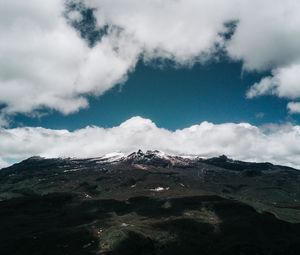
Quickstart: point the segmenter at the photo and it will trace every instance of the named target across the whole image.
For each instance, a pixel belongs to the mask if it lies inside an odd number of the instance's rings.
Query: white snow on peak
[[[115,162],[120,161],[126,157],[124,153],[116,152],[112,152],[114,153],[109,153],[104,155],[97,159],[97,162],[104,162],[111,163]]]
[[[126,158],[126,155],[123,153],[117,152],[113,152],[111,153],[105,154],[99,157],[93,158],[89,158],[85,160],[87,160],[101,164],[106,163],[111,163],[118,162]]]
[[[139,150],[136,152],[131,153],[126,157],[131,158],[135,158],[139,157],[139,158],[151,156],[156,156],[154,157],[167,159],[170,157],[167,154],[161,151],[155,150],[148,150],[145,152],[141,151],[143,150]]]
[[[184,156],[180,155],[173,155],[167,154],[164,152],[157,150],[148,150],[145,152],[141,151],[143,150],[139,150],[128,154],[120,152],[114,152],[103,155],[99,157],[86,159],[86,160],[94,162],[98,164],[112,164],[116,163],[129,161],[130,163],[131,161],[138,162],[150,162],[151,160],[160,159],[170,162],[171,165],[177,165],[175,164],[186,165],[192,162],[191,161],[199,159],[199,156],[187,155]]]
[[[124,153],[116,152],[112,152],[114,153],[109,153],[102,156],[101,158],[104,159],[109,159],[107,160],[112,159],[120,159],[125,157],[125,154]]]

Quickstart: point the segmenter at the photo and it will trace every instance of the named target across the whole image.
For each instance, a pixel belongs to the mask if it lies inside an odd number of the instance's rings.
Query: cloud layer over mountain
[[[300,97],[299,80],[300,50],[300,2],[296,0],[175,0],[72,0],[30,0],[21,2],[17,0],[0,0],[0,99],[2,122],[4,124],[5,117],[18,113],[32,114],[41,109],[52,109],[68,114],[88,106],[87,95],[100,95],[117,84],[126,80],[128,73],[134,70],[137,61],[141,58],[147,61],[158,58],[173,60],[176,65],[191,65],[197,62],[204,62],[211,59],[217,59],[220,51],[225,52],[233,60],[243,62],[244,69],[248,71],[271,71],[271,75],[256,83],[248,92],[249,97],[270,94],[291,99],[295,101]],[[105,31],[102,37],[91,47],[71,24],[82,19],[81,8],[93,8],[96,21],[97,29]],[[75,3],[76,8],[71,12],[67,12],[66,3]]]
[[[7,162],[18,161],[34,155],[40,155],[48,157],[95,157],[112,152],[123,152],[128,153],[141,149],[145,150],[152,149],[162,150],[167,153],[179,155],[184,154],[200,155],[206,157],[218,156],[224,154],[237,159],[249,161],[268,161],[279,164],[294,166],[300,168],[299,148],[300,140],[300,126],[294,126],[290,125],[280,126],[276,125],[261,127],[256,127],[246,123],[237,124],[229,123],[216,125],[211,123],[206,122],[183,129],[174,131],[170,131],[156,126],[151,120],[138,117],[133,117],[123,123],[119,126],[111,128],[104,128],[93,126],[71,132],[64,130],[54,130],[42,128],[30,128],[0,129],[0,161],[3,167]]]

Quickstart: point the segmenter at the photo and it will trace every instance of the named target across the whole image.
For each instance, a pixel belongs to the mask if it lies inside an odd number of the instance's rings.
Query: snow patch
[[[155,192],[159,192],[166,191],[170,189],[170,187],[165,187],[167,188],[161,187],[156,187],[158,188],[151,189],[149,190]]]
[[[97,163],[111,163],[120,161],[125,158],[125,154],[123,153],[114,152],[112,153],[106,154],[101,157],[97,159],[96,160]]]

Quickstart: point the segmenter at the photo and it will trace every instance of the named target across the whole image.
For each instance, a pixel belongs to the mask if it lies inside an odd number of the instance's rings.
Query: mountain
[[[206,159],[195,156],[179,156],[169,155],[159,151],[139,151],[127,155],[122,153],[111,153],[100,157],[83,159],[67,158],[58,158],[48,159],[40,157],[33,157],[0,171],[0,246],[1,254],[52,254],[184,254],[216,254],[220,255],[251,254],[300,254],[300,171],[292,168],[265,163],[254,163],[237,161],[224,156]]]

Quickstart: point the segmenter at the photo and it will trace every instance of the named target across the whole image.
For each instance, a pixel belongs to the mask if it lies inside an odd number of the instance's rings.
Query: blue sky
[[[21,114],[15,118],[13,126],[39,126],[56,129],[65,129],[74,130],[90,125],[95,125],[105,127],[113,127],[134,116],[140,116],[153,120],[158,126],[172,130],[179,129],[206,121],[215,123],[232,122],[246,122],[256,125],[290,122],[297,123],[298,119],[296,115],[290,116],[286,108],[287,100],[271,96],[267,96],[251,99],[246,99],[246,92],[250,86],[261,79],[266,73],[242,73],[241,63],[233,63],[225,60],[202,65],[198,64],[192,67],[176,68],[169,65],[163,65],[158,67],[153,64],[146,65],[141,61],[133,72],[129,75],[129,79],[123,84],[108,91],[102,96],[90,98],[90,107],[68,116],[53,111],[39,118],[27,117]]]

